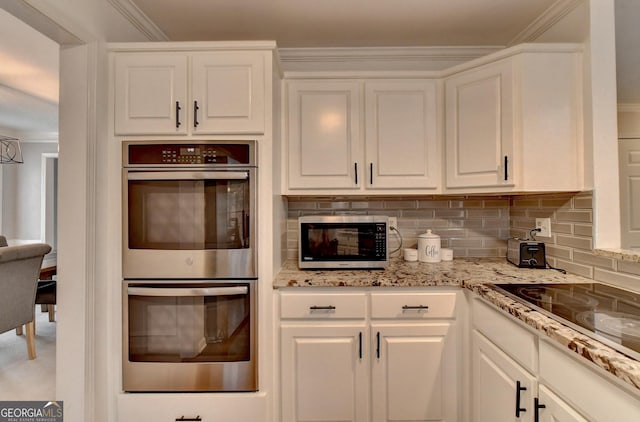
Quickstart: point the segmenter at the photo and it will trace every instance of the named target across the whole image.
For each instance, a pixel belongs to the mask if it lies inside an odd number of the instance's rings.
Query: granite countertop
[[[555,270],[523,269],[515,267],[502,258],[458,258],[448,262],[437,263],[405,262],[398,258],[393,258],[386,270],[343,270],[305,271],[299,270],[295,261],[288,261],[277,276],[273,288],[360,287],[416,287],[445,286],[466,288],[503,311],[510,314],[564,347],[596,365],[640,391],[640,362],[619,352],[591,337],[580,333],[566,325],[535,310],[523,302],[509,298],[489,286],[494,283],[588,283],[594,280],[570,274],[563,274]]]
[[[273,283],[274,288],[293,287],[414,287],[441,286],[455,286],[464,287],[468,285],[499,282],[524,283],[551,283],[584,282],[593,281],[578,276],[566,275],[554,270],[526,269],[518,268],[508,262],[503,258],[462,258],[451,261],[436,263],[406,262],[399,258],[392,258],[388,267],[384,270],[325,270],[315,271],[298,269],[297,261],[287,261]]]

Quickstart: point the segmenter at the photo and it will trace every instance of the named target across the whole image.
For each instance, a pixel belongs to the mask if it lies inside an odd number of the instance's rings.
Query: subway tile
[[[573,234],[573,228],[572,224],[568,223],[553,223],[552,221],[551,225],[551,229],[552,233],[556,233]]]
[[[433,233],[434,233],[442,237],[442,238],[446,237],[447,238],[458,238],[469,237],[465,235],[467,234],[466,230],[463,229],[449,228],[440,228],[436,230],[434,228]]]
[[[421,200],[417,201],[417,207],[420,208],[449,208],[449,205],[450,201],[446,200]]]
[[[465,210],[453,209],[438,209],[434,210],[434,216],[437,218],[463,218],[465,215]]]
[[[528,210],[527,215],[532,218],[549,218],[554,219],[554,214],[552,210],[546,209],[532,209]]]
[[[547,256],[551,256],[562,259],[567,260],[572,260],[572,254],[573,248],[563,247],[559,246],[550,244],[545,244],[545,247]]]
[[[288,207],[289,211],[296,210],[305,210],[316,209],[317,207],[317,202],[313,201],[290,201]]]
[[[589,250],[593,249],[592,243],[592,239],[584,237],[585,238],[567,236],[563,235],[556,235],[556,244],[563,246],[567,246],[580,249]]]
[[[593,226],[590,224],[573,224],[574,234],[582,236],[587,236],[592,237],[593,235]],[[553,225],[552,223],[552,227],[553,229]]]
[[[342,210],[351,208],[351,203],[349,202],[320,202],[316,205],[318,205],[318,209],[338,209]]]
[[[607,269],[614,270],[615,268],[615,262],[613,259],[594,255],[593,253],[577,250],[573,250],[573,261],[579,263],[596,266]]]
[[[354,209],[383,209],[384,207],[384,202],[382,201],[352,201],[351,204],[351,208]]]
[[[512,202],[512,207],[519,208],[539,208],[540,204],[540,201],[536,199],[514,199]]]
[[[621,260],[617,260],[617,269],[619,272],[632,274],[635,275],[640,276],[640,263]]]
[[[415,209],[416,207],[416,201],[410,200],[406,200],[390,201],[388,200],[384,202],[384,208],[389,209]]]
[[[483,247],[488,248],[497,248],[501,247],[506,248],[506,240],[502,239],[490,238],[486,239],[483,239],[482,242]]]
[[[576,209],[592,209],[593,207],[593,199],[592,195],[589,195],[585,196],[578,196],[574,198],[573,199],[573,207]]]
[[[484,202],[483,206],[486,208],[509,208],[510,204],[508,199],[488,199],[483,201]]]
[[[500,256],[497,248],[481,249],[469,248],[467,251],[469,257],[496,257]]]
[[[508,228],[509,226],[509,219],[505,218],[500,218],[502,219],[486,219],[480,220],[482,224],[480,225],[484,228]],[[467,221],[475,223],[478,220],[467,220]],[[467,227],[473,227],[471,226],[464,226]]]
[[[423,209],[419,210],[411,209],[413,210],[401,210],[401,213],[404,218],[413,218],[430,219],[434,217],[434,210],[430,209],[430,210]]]
[[[453,248],[468,247],[478,248],[482,247],[482,241],[483,240],[479,239],[458,238],[454,239],[450,239],[450,244]]]
[[[578,210],[574,211],[556,211],[556,222],[571,222],[592,223],[592,211],[588,210]]]
[[[571,200],[570,196],[566,198],[557,198],[541,199],[540,204],[541,207],[546,208],[560,208],[567,205],[568,202],[569,204]]]
[[[513,218],[523,218],[528,216],[527,213],[526,209],[517,210],[512,208],[511,208],[509,212],[510,217]]]
[[[582,276],[588,278],[593,278],[594,270],[593,266],[579,264],[564,260],[556,259],[554,267],[565,270],[570,273]]]
[[[603,269],[599,268],[594,268],[594,279],[598,281],[609,283],[636,291],[640,290],[640,277],[635,275],[616,272]]]
[[[487,229],[469,229],[467,237],[492,237],[499,238],[499,229],[495,228],[489,228]]]
[[[464,200],[466,201],[462,201],[462,207],[467,208],[481,208],[485,206],[484,201],[480,200]],[[506,209],[509,206],[505,206]]]
[[[498,209],[467,209],[467,217],[470,218],[487,218],[485,217],[493,218],[500,217],[500,210]]]

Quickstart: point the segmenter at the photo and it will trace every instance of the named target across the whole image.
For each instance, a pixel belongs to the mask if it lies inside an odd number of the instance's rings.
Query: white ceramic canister
[[[441,261],[440,255],[441,237],[435,234],[429,229],[427,232],[422,234],[418,236],[418,258],[420,262],[436,263]]]

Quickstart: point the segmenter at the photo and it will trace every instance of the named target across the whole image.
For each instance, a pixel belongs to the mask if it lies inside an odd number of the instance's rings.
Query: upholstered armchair
[[[48,244],[38,243],[25,245],[0,247],[0,333],[26,325],[27,348],[29,359],[35,359],[35,342],[34,319],[36,288],[44,256],[52,250]]]

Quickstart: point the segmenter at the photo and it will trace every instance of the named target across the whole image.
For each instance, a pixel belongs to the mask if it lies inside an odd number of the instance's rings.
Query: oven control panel
[[[147,166],[151,165],[176,166],[231,165],[235,164],[244,165],[249,165],[253,164],[250,144],[221,144],[211,143],[189,144],[166,144],[130,143],[124,145],[124,160],[125,166]]]

